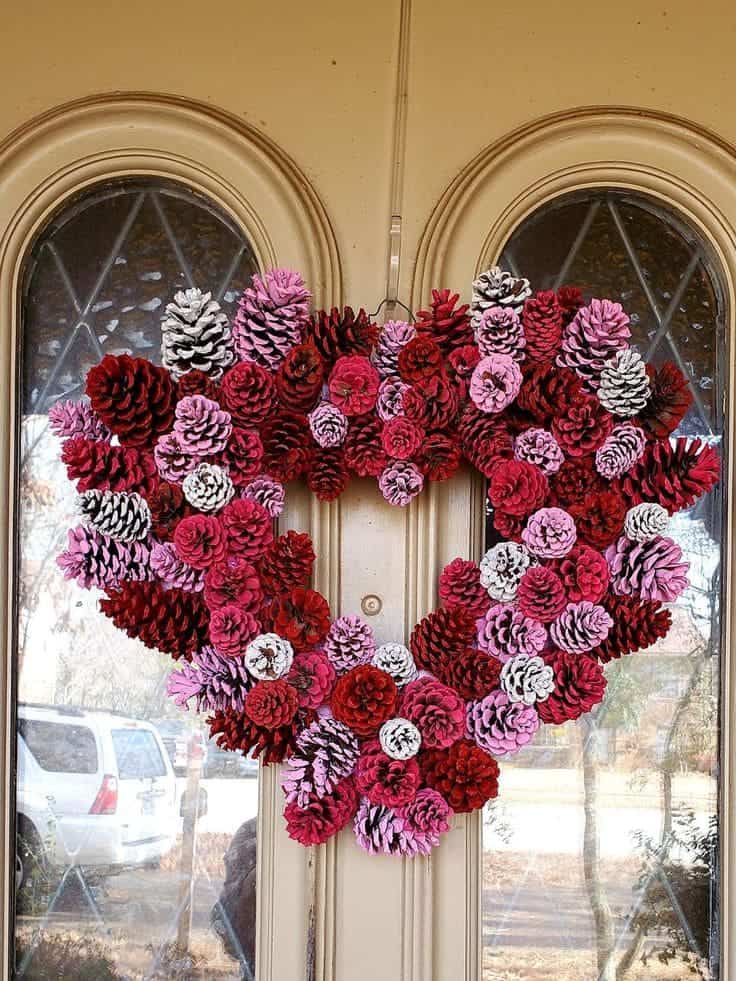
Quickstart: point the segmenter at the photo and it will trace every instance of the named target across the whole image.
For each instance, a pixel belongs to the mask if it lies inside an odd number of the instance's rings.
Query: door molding
[[[261,269],[281,264],[300,269],[312,287],[318,307],[341,303],[342,274],[335,234],[321,200],[305,174],[285,152],[257,130],[222,110],[174,96],[135,93],[94,96],[54,109],[26,123],[0,143],[0,390],[8,394],[0,401],[0,511],[8,517],[0,529],[0,589],[5,599],[4,626],[0,635],[0,676],[5,683],[0,703],[0,809],[6,818],[0,841],[0,929],[2,933],[2,977],[8,976],[12,902],[10,807],[12,801],[14,692],[13,662],[14,478],[18,450],[15,437],[20,285],[24,260],[34,239],[47,220],[69,197],[96,183],[120,177],[154,175],[178,181],[209,197],[243,228]],[[267,770],[259,782],[257,952],[259,981],[271,981],[300,976],[304,961],[293,963],[305,937],[306,852],[287,840],[282,825],[278,773]],[[316,550],[325,556],[321,576],[330,575],[329,520],[316,520],[331,512],[313,508],[296,527],[314,527]],[[284,909],[284,894],[292,897]]]

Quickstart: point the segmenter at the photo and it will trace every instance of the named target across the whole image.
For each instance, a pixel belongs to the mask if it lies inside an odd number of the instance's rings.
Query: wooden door
[[[11,516],[18,447],[12,423],[22,266],[40,229],[73,195],[112,180],[149,177],[181,183],[212,203],[242,230],[256,265],[290,264],[303,270],[320,306],[347,303],[396,315],[399,301],[415,311],[428,301],[430,288],[449,286],[468,300],[473,276],[500,255],[513,232],[536,208],[567,192],[594,187],[632,188],[659,201],[697,228],[722,271],[724,308],[731,317],[736,256],[735,123],[727,101],[734,82],[732,16],[723,0],[705,0],[696,16],[684,0],[659,8],[629,2],[599,9],[575,0],[552,5],[532,1],[505,9],[466,0],[458,4],[428,0],[379,0],[369,5],[282,3],[279,8],[221,0],[213,4],[127,1],[101,6],[44,1],[4,11],[0,103],[0,364],[4,395],[0,431],[0,511]],[[259,803],[257,970],[258,981],[479,980],[481,973],[481,824],[479,816],[460,818],[432,859],[368,859],[347,835],[309,854],[288,840],[281,821],[278,775],[271,770],[261,776]],[[380,641],[405,640],[416,620],[434,606],[438,570],[453,556],[478,557],[483,542],[484,488],[465,473],[447,484],[432,486],[404,512],[386,507],[373,483],[356,481],[336,504],[318,504],[303,488],[291,494],[283,525],[311,531],[319,555],[315,585],[328,596],[333,613],[367,613]],[[14,615],[9,604],[4,651],[5,806],[10,808],[14,674]],[[16,553],[10,519],[3,531],[2,591],[9,596]],[[12,932],[10,832],[4,840],[6,948]],[[724,796],[722,882],[728,875],[728,799]],[[726,924],[730,898],[724,884],[720,914]],[[724,965],[730,952],[724,930]]]

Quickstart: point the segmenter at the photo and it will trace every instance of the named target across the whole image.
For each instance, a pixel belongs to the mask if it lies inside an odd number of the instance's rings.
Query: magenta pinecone
[[[285,490],[282,484],[269,476],[263,475],[258,477],[247,485],[243,491],[243,496],[254,501],[262,506],[271,517],[277,517],[283,512],[285,500]]]
[[[417,853],[417,844],[406,822],[396,810],[383,805],[373,805],[366,798],[362,798],[354,820],[354,832],[360,847],[370,854],[382,854],[411,856]]]
[[[475,327],[475,337],[476,343],[482,357],[497,354],[509,355],[517,361],[524,360],[526,342],[521,321],[517,312],[513,307],[492,306],[483,311]]]
[[[469,735],[479,747],[495,757],[515,753],[532,740],[540,724],[538,714],[534,706],[528,706],[521,702],[511,702],[507,694],[501,690],[495,690],[481,700],[469,702],[467,708],[467,727]]]
[[[592,299],[589,305],[581,308],[563,331],[562,348],[557,360],[558,365],[572,369],[594,389],[598,387],[603,366],[615,356],[618,351],[626,349],[631,335],[628,316],[619,303],[606,299]]]
[[[514,443],[514,454],[517,460],[528,462],[538,466],[546,474],[551,474],[557,472],[564,461],[564,454],[554,437],[551,433],[543,429],[532,428],[527,430],[517,437]]]
[[[398,357],[403,347],[416,336],[416,327],[404,321],[387,321],[381,329],[376,346],[371,355],[371,359],[382,378],[388,378],[399,375],[398,364]]]
[[[424,478],[418,467],[412,462],[400,460],[392,460],[378,478],[379,489],[388,503],[394,506],[405,507],[423,490]]]
[[[605,640],[613,624],[613,620],[604,607],[596,605],[588,601],[582,601],[577,603],[570,603],[560,615],[550,626],[550,638],[557,647],[569,653],[578,654],[592,650]]]
[[[111,434],[106,425],[101,421],[88,402],[67,400],[55,404],[49,410],[48,415],[51,431],[62,440],[78,436],[99,441],[110,442]]]
[[[172,672],[167,679],[167,692],[180,708],[187,708],[189,700],[194,699],[197,712],[214,712],[231,710],[242,713],[246,695],[253,683],[242,658],[220,655],[212,646],[206,646],[193,655],[191,663],[184,663],[182,670]]]
[[[300,342],[303,327],[308,319],[311,296],[299,273],[284,269],[274,269],[261,276],[253,275],[250,287],[243,290],[233,327],[233,341],[238,357],[244,361],[253,361],[270,370],[276,370],[290,350]]]
[[[74,579],[81,588],[107,588],[116,586],[122,581],[143,581],[150,578],[150,547],[144,542],[124,544],[104,536],[92,527],[82,525],[68,530],[68,548],[57,557],[57,565],[61,568],[66,579]]]
[[[641,457],[646,447],[646,438],[642,429],[630,423],[625,423],[615,427],[602,446],[596,451],[595,458],[596,468],[603,477],[610,480],[617,479],[629,470]]]
[[[669,537],[661,536],[646,542],[637,542],[622,536],[608,548],[605,554],[611,573],[611,581],[614,592],[620,595],[635,595],[646,601],[673,602],[689,585],[687,574],[690,563],[682,561],[682,551],[679,545]]]
[[[387,422],[394,418],[405,415],[403,404],[404,395],[411,388],[408,384],[397,378],[390,378],[385,380],[380,384],[376,405],[377,414],[382,421]]]
[[[181,483],[188,474],[194,471],[202,461],[201,457],[186,452],[182,447],[179,437],[176,433],[172,432],[160,437],[154,447],[154,458],[159,475],[166,481],[173,483]]]
[[[372,627],[356,615],[347,615],[339,618],[332,623],[324,644],[324,650],[336,670],[340,673],[346,672],[359,665],[370,662],[376,650],[375,639]]]
[[[541,558],[561,558],[571,551],[575,543],[577,535],[574,520],[570,514],[560,508],[553,507],[539,509],[531,515],[521,536],[529,551]]]
[[[174,433],[178,436],[179,444],[184,452],[193,456],[205,457],[222,452],[225,448],[232,431],[232,423],[230,413],[220,408],[219,404],[201,395],[185,396],[177,403],[175,411]]]
[[[192,592],[201,592],[204,587],[204,571],[195,569],[182,561],[172,543],[157,543],[152,547],[150,562],[151,570],[166,588],[174,588]]]
[[[508,603],[501,603],[493,606],[478,623],[478,646],[483,650],[495,656],[503,663],[519,654],[536,655],[544,649],[547,638],[547,631],[542,624],[522,614],[519,609]]]
[[[316,443],[323,448],[331,448],[339,446],[344,442],[348,427],[348,419],[339,408],[329,402],[321,402],[308,416],[310,429]]]
[[[295,801],[300,808],[305,807],[312,795],[320,798],[332,792],[339,782],[353,773],[360,753],[360,748],[357,736],[345,725],[332,717],[318,719],[301,732],[297,739],[294,751],[289,758],[283,774],[282,785],[288,803]]]

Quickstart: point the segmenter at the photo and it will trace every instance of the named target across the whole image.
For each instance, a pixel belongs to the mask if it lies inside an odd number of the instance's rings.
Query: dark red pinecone
[[[550,497],[554,505],[566,509],[577,504],[584,504],[589,495],[600,492],[606,489],[606,485],[593,466],[592,457],[565,460],[557,473],[550,475],[549,479],[550,489]]]
[[[119,491],[135,491],[146,496],[157,486],[159,478],[153,455],[137,448],[116,446],[83,437],[74,437],[65,441],[62,450],[61,459],[66,466],[69,479],[77,481],[77,490],[81,492],[92,489]]]
[[[219,386],[205,373],[196,368],[185,373],[179,380],[176,386],[177,401],[193,395],[201,395],[220,404],[221,394]]]
[[[627,507],[620,493],[613,489],[592,493],[578,503],[569,508],[570,515],[574,518],[577,532],[578,540],[588,544],[601,552],[615,541],[622,533]]]
[[[304,340],[312,342],[328,367],[332,366],[338,358],[344,355],[361,355],[368,356],[376,342],[379,330],[378,325],[372,322],[365,310],[361,308],[356,315],[351,307],[345,307],[343,311],[333,307],[328,313],[322,309],[311,316],[304,329]]]
[[[413,385],[403,395],[403,406],[406,416],[428,431],[445,428],[454,422],[458,414],[459,402],[457,390],[453,382],[446,375],[435,375],[425,380]]]
[[[499,687],[502,664],[499,659],[479,650],[469,648],[464,652],[457,656],[445,665],[440,680],[454,689],[465,700],[480,699]]]
[[[263,460],[263,470],[272,477],[284,483],[298,478],[308,470],[315,447],[306,417],[300,414],[282,411],[278,416],[268,422],[261,433],[264,451]]]
[[[654,601],[643,601],[635,596],[622,596],[607,593],[600,602],[613,619],[613,625],[603,643],[588,652],[591,657],[597,658],[604,663],[647,648],[654,644],[657,640],[666,636],[672,624],[672,616],[670,611]]]
[[[118,589],[108,592],[107,598],[100,600],[100,609],[116,626],[130,637],[141,640],[146,646],[169,654],[175,659],[183,658],[191,659],[192,654],[208,643],[209,613],[201,594],[177,589],[164,589],[158,582],[123,582]]]
[[[449,289],[433,289],[430,309],[418,311],[415,326],[419,335],[427,335],[438,344],[444,355],[448,356],[453,350],[468,345],[472,345],[474,340],[467,304],[458,305],[459,293],[452,294]]]
[[[359,476],[376,476],[384,470],[388,462],[388,458],[381,441],[382,422],[371,413],[351,418],[348,431],[344,445],[344,455],[345,463],[349,470]]]
[[[350,476],[346,463],[343,448],[319,448],[315,451],[307,477],[307,485],[320,501],[331,501],[340,496],[347,486]]]
[[[285,593],[298,586],[307,586],[310,580],[315,557],[312,541],[309,535],[290,530],[273,541],[258,564],[259,577],[264,588],[273,594]]]
[[[151,530],[153,535],[161,541],[166,541],[170,540],[177,525],[181,519],[193,513],[192,509],[186,501],[179,485],[161,481],[156,488],[147,498],[152,518]]]
[[[573,371],[550,364],[538,365],[523,365],[524,378],[516,403],[524,411],[538,424],[547,428],[555,417],[561,413],[568,405],[575,402],[582,395],[582,381]]]
[[[254,362],[239,362],[229,369],[224,375],[221,382],[221,406],[231,413],[233,424],[245,428],[261,426],[275,411],[277,399],[274,381],[269,371]]]
[[[586,304],[582,293],[578,287],[572,286],[561,286],[557,292],[557,300],[562,310],[563,322],[563,327],[568,325],[574,318],[578,310]]]
[[[687,379],[673,362],[666,362],[657,370],[651,365],[646,365],[651,387],[651,392],[649,400],[638,416],[636,420],[648,434],[656,439],[664,440],[675,430],[684,417],[693,402],[693,396]]]
[[[463,455],[474,468],[489,478],[500,460],[513,458],[513,447],[511,435],[502,414],[489,414],[481,412],[474,404],[468,404],[461,415],[458,427],[458,434]]]
[[[440,433],[433,433],[424,439],[418,452],[415,461],[424,476],[431,481],[438,481],[445,480],[454,475],[460,466],[461,458],[461,451],[457,442]]]
[[[552,362],[559,351],[562,335],[563,311],[553,290],[539,292],[525,301],[522,313],[522,321],[526,343],[526,358],[531,364],[542,364]]]
[[[439,677],[445,672],[450,662],[471,646],[476,634],[476,621],[472,612],[458,607],[436,610],[424,617],[413,629],[410,641],[410,648],[416,664],[420,669],[429,671]]]
[[[699,497],[713,488],[718,481],[720,473],[720,461],[717,449],[701,442],[699,438],[691,439],[682,436],[676,440],[674,447],[669,441],[648,444],[642,457],[620,480],[620,488],[629,506],[644,502],[656,502],[666,508],[670,514],[689,506]]]
[[[296,749],[296,738],[303,729],[314,720],[314,713],[300,713],[287,725],[274,729],[267,729],[252,722],[243,712],[228,709],[224,712],[217,712],[207,720],[210,730],[210,738],[216,737],[218,747],[232,751],[238,751],[256,758],[261,756],[265,764],[281,762]]]
[[[170,430],[174,421],[175,388],[169,372],[142,358],[133,358],[127,355],[107,355],[87,374],[86,391],[94,411],[113,433],[117,435],[122,446],[145,447],[152,446],[158,436]]]
[[[324,377],[324,363],[314,344],[306,343],[293,347],[277,370],[275,382],[280,402],[286,408],[292,411],[306,413],[315,407],[320,395]]]
[[[218,463],[226,468],[234,485],[239,486],[246,485],[259,475],[261,471],[263,456],[263,446],[259,433],[254,429],[242,429],[234,426],[224,451],[218,456]]]

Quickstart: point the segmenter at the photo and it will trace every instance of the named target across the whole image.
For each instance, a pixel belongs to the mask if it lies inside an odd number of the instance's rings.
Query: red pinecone
[[[86,388],[93,409],[100,418],[119,439],[121,446],[144,447],[152,446],[158,436],[170,430],[174,420],[175,390],[169,371],[141,358],[133,358],[127,355],[106,355],[100,363],[91,368],[87,375]]]
[[[455,689],[462,698],[467,700],[480,699],[499,687],[502,664],[499,659],[479,650],[468,648],[465,652],[457,656],[446,665],[440,680]]]
[[[413,385],[404,393],[403,404],[405,415],[427,430],[441,429],[451,425],[457,417],[459,405],[458,393],[452,381],[444,375],[435,375]]]
[[[315,553],[310,535],[290,530],[274,540],[268,548],[258,564],[260,579],[265,589],[274,594],[284,593],[298,586],[306,586],[310,580],[315,559]]]
[[[543,654],[544,661],[553,668],[555,684],[555,689],[546,700],[538,702],[536,706],[541,720],[545,723],[558,725],[570,720],[574,720],[588,712],[603,699],[607,682],[600,665],[593,658],[558,650]]]
[[[388,757],[381,747],[380,742],[376,739],[363,745],[355,774],[356,789],[372,803],[389,807],[400,807],[409,803],[414,797],[420,786],[420,776],[418,764],[415,759],[399,760]]]
[[[228,709],[224,712],[217,712],[207,720],[210,728],[210,738],[216,737],[217,745],[221,748],[233,751],[238,751],[256,758],[261,754],[264,764],[280,763],[295,750],[297,736],[314,718],[314,712],[302,719],[300,714],[288,724],[276,729],[267,729],[252,722],[243,712]]]
[[[423,618],[413,629],[410,641],[410,648],[417,666],[439,677],[451,661],[471,646],[476,636],[476,619],[472,613],[462,608],[435,610]]]
[[[563,412],[568,405],[575,403],[582,393],[582,381],[573,371],[550,364],[541,365],[525,365],[523,369],[524,378],[517,400],[518,407],[529,413],[536,423],[544,427],[549,427],[553,419]]]
[[[471,466],[487,477],[491,476],[499,462],[513,457],[513,447],[511,435],[502,414],[490,414],[484,413],[471,403],[466,406],[460,418],[458,428],[461,450]]]
[[[310,432],[308,421],[304,415],[288,412],[281,412],[276,418],[269,421],[261,433],[264,450],[263,465],[265,472],[275,479],[283,483],[296,479],[304,474],[309,468],[315,445]]]
[[[193,395],[201,395],[213,401],[220,402],[221,394],[219,387],[208,375],[196,368],[187,372],[181,377],[176,385],[176,391],[177,401]]]
[[[717,450],[695,438],[679,437],[674,446],[668,441],[648,444],[642,457],[620,480],[620,488],[629,506],[645,502],[657,502],[672,514],[694,503],[696,499],[713,488],[718,483],[720,472],[720,460]]]
[[[505,460],[498,463],[491,477],[488,492],[488,498],[494,508],[520,518],[526,517],[543,505],[548,492],[547,478],[539,467],[525,461],[513,460]]]
[[[224,375],[221,382],[221,397],[220,404],[231,414],[234,425],[246,428],[261,426],[272,414],[276,408],[277,398],[274,382],[270,373],[263,367],[253,362],[239,362],[229,369]]]
[[[283,679],[258,681],[245,696],[244,713],[254,725],[269,730],[280,729],[291,724],[297,714],[298,706],[298,698],[296,689]]]
[[[540,364],[549,363],[554,359],[559,350],[562,338],[563,311],[553,290],[539,292],[525,301],[522,313],[522,321],[526,343],[526,356],[529,363]]]
[[[525,524],[525,518],[512,515],[500,510],[495,510],[492,519],[494,528],[502,540],[511,541],[521,543],[521,534]]]
[[[465,813],[479,809],[489,800],[497,796],[499,770],[497,762],[469,739],[461,739],[447,749],[424,750],[419,753],[418,760],[424,783],[439,793],[456,813]]]
[[[179,485],[161,481],[153,492],[149,494],[147,499],[151,513],[152,521],[152,534],[161,541],[167,541],[171,540],[174,530],[181,519],[192,514],[192,509],[186,501]]]
[[[418,311],[415,325],[418,335],[428,336],[437,343],[443,353],[446,357],[455,349],[474,344],[474,339],[467,304],[457,306],[460,294],[453,294],[447,289],[433,289],[430,309]]]
[[[644,601],[634,596],[621,596],[608,593],[603,598],[601,604],[613,618],[613,625],[602,644],[588,652],[589,656],[597,658],[604,663],[638,651],[647,649],[659,639],[666,636],[672,624],[672,616],[670,611],[654,601]]]
[[[197,513],[193,513],[179,521],[174,532],[173,540],[178,557],[184,562],[197,569],[205,569],[212,565],[224,560],[226,553],[226,538],[221,524],[214,516]]]
[[[442,370],[443,355],[437,343],[427,335],[414,337],[400,350],[398,358],[398,366],[401,379],[411,384],[423,381],[438,373]]]
[[[247,612],[258,614],[263,603],[263,594],[260,580],[256,568],[244,559],[231,559],[209,568],[205,575],[203,597],[211,612],[224,607],[233,605]]]
[[[358,736],[366,737],[375,735],[385,721],[394,715],[398,697],[398,691],[395,683],[391,676],[372,665],[366,664],[354,668],[338,679],[332,694],[331,706],[334,717],[354,731]]]
[[[373,323],[366,312],[361,308],[356,315],[351,307],[345,307],[342,313],[334,307],[328,312],[321,310],[311,316],[304,329],[304,340],[313,343],[329,368],[342,355],[369,355],[377,340],[379,328],[377,324]]]
[[[316,591],[299,585],[287,593],[279,596],[274,600],[270,610],[274,631],[291,643],[296,652],[312,649],[320,645],[327,635],[331,623],[329,606],[326,599]]]
[[[650,398],[635,420],[652,438],[664,440],[677,428],[693,402],[693,397],[687,379],[673,362],[666,362],[657,370],[651,365],[646,365],[651,387]]]
[[[371,413],[361,416],[356,416],[351,418],[344,446],[344,459],[349,470],[359,476],[376,476],[384,470],[388,462],[388,458],[383,447],[381,438],[382,424],[380,420]]]
[[[582,293],[579,288],[572,286],[561,286],[557,292],[557,300],[562,310],[563,320],[563,326],[567,326],[574,318],[578,310],[586,304]]]
[[[273,523],[271,517],[262,505],[249,498],[237,498],[230,501],[220,513],[219,519],[226,536],[227,550],[232,556],[254,562],[260,558],[273,539]]]
[[[440,481],[448,479],[456,473],[460,465],[461,459],[461,451],[457,443],[441,433],[433,433],[424,439],[416,456],[415,461],[423,474],[429,481]]]
[[[550,566],[560,578],[569,602],[576,603],[587,601],[595,604],[599,602],[607,591],[610,579],[609,567],[604,556],[596,549],[579,542],[573,548],[566,556],[552,561]]]
[[[568,601],[560,578],[552,569],[541,566],[533,566],[525,572],[520,581],[517,593],[517,604],[520,611],[526,616],[543,623],[550,623],[558,617],[566,607]]]
[[[61,459],[66,466],[69,479],[78,481],[77,488],[78,492],[94,489],[118,491],[134,491],[147,496],[157,487],[159,479],[153,455],[137,448],[116,446],[79,436],[68,439],[63,444]]]
[[[225,448],[217,461],[226,468],[234,485],[239,486],[245,486],[260,474],[263,456],[263,446],[258,432],[254,429],[233,428]]]
[[[278,369],[275,380],[276,387],[281,404],[288,410],[305,413],[314,408],[320,395],[324,378],[324,363],[314,344],[304,343],[292,348]]]
[[[320,501],[331,501],[340,496],[347,486],[350,476],[345,460],[345,454],[342,448],[316,449],[307,477],[307,485]]]
[[[622,531],[627,508],[621,494],[612,489],[592,493],[583,501],[569,508],[569,512],[575,521],[578,539],[598,550],[604,550],[619,537]]]
[[[605,410],[596,396],[590,395],[580,395],[574,402],[567,405],[562,413],[557,415],[552,422],[552,433],[566,456],[579,457],[590,455],[602,445],[613,429],[613,416]]]
[[[478,565],[474,562],[457,557],[444,568],[439,578],[439,597],[444,606],[448,609],[458,607],[466,610],[477,618],[483,616],[490,606],[490,596],[480,582],[480,570]]]
[[[99,602],[101,610],[116,626],[130,637],[140,639],[147,647],[167,653],[177,660],[182,657],[190,661],[191,655],[207,643],[209,615],[201,594],[177,589],[165,589],[159,584],[148,581],[138,582],[125,582]]]
[[[554,505],[566,509],[577,504],[583,504],[591,494],[605,490],[607,486],[594,468],[592,456],[581,459],[565,460],[559,470],[550,476],[550,499]]]

